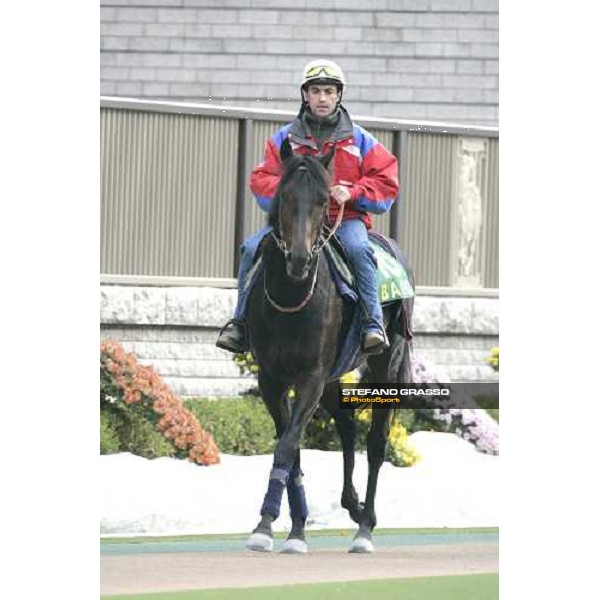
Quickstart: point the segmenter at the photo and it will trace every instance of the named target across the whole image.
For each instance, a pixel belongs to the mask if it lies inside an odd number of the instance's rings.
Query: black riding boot
[[[216,346],[227,351],[237,354],[243,353],[247,351],[246,336],[245,326],[243,321],[236,319],[232,319],[223,327],[216,342]]]

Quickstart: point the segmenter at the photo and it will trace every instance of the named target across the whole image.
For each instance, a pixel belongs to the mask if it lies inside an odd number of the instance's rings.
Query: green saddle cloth
[[[384,304],[398,300],[415,297],[415,291],[411,283],[407,272],[403,265],[378,244],[370,241],[371,246],[374,251],[378,266],[377,270],[378,290],[379,301]],[[329,253],[338,271],[343,279],[350,287],[354,288],[354,277],[344,258],[343,259],[335,247],[327,244],[326,249]]]
[[[375,252],[378,266],[377,271],[379,300],[382,304],[400,299],[414,298],[415,291],[411,283],[407,272],[403,265],[380,246],[376,244],[370,243]]]

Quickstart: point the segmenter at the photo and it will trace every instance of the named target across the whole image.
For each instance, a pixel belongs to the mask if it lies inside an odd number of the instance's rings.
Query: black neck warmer
[[[331,115],[323,117],[319,117],[313,114],[308,106],[307,107],[303,114],[303,118],[315,140],[320,151],[321,150],[325,142],[330,138],[332,133],[338,124],[340,119],[341,114],[338,106],[336,109]]]

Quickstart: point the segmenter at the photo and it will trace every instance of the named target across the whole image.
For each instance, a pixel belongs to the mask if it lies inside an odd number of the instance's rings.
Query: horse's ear
[[[281,145],[280,152],[280,157],[282,161],[283,162],[284,162],[293,155],[293,152],[288,138],[285,138],[282,143]]]
[[[330,151],[319,159],[321,163],[325,169],[328,169],[335,152],[335,147],[332,147]]]

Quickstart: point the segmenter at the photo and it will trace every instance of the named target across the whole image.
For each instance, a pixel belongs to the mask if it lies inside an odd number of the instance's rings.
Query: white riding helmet
[[[346,82],[344,74],[338,64],[332,61],[324,59],[318,59],[309,62],[303,69],[301,84],[301,90],[310,83],[319,84],[328,84],[333,83],[343,92]]]

